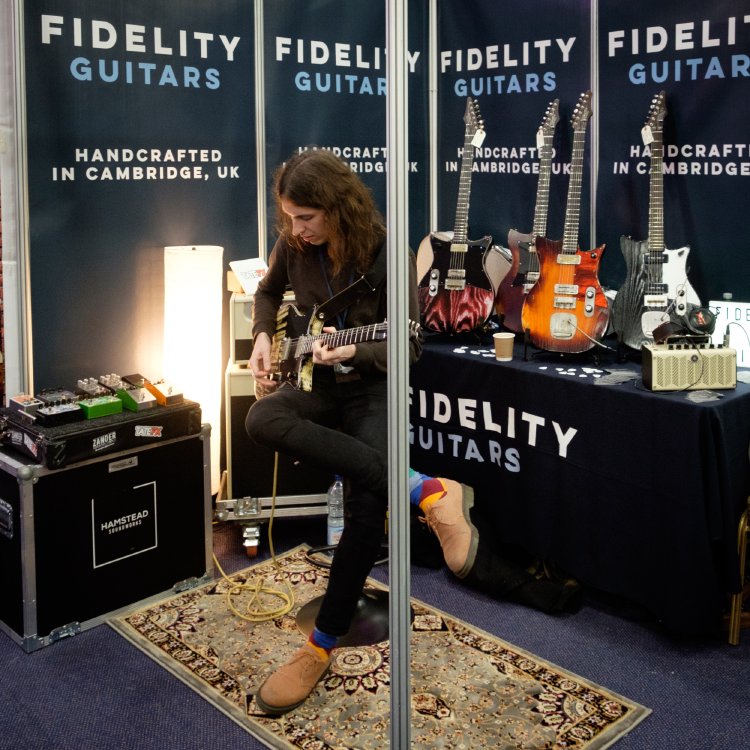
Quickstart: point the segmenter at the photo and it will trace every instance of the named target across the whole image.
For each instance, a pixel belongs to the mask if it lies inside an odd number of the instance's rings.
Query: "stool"
[[[742,514],[738,526],[738,534],[737,538],[741,585],[741,590],[731,596],[731,603],[729,619],[729,633],[728,640],[731,645],[739,645],[745,582],[745,576],[748,544],[750,543],[750,497],[748,497],[748,506]]]
[[[349,631],[338,639],[337,646],[364,646],[380,642],[389,638],[389,592],[369,587],[365,587],[359,599]],[[308,635],[312,630],[323,599],[321,595],[303,605],[298,612],[296,619],[297,626],[304,635]],[[336,544],[310,549],[305,555],[309,562],[324,568],[330,568],[330,559],[321,559],[321,553],[330,555],[335,554]],[[388,561],[386,548],[384,557],[375,561],[376,566]],[[413,622],[414,612],[410,605],[411,618]]]

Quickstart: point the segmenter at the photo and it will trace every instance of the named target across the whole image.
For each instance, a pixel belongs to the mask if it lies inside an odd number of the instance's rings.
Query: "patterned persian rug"
[[[381,750],[389,744],[389,641],[367,646],[335,648],[330,669],[305,704],[280,719],[262,715],[252,697],[265,678],[304,642],[295,617],[301,607],[325,591],[327,571],[308,562],[304,545],[271,560],[109,621],[112,627],[269,747],[286,749]],[[412,598],[414,616],[411,636],[412,748],[518,749],[597,750],[610,746],[648,715],[649,710]],[[266,599],[266,608],[279,608],[279,600],[265,589],[285,591],[288,582],[294,593],[295,606],[288,614],[259,623],[241,617],[258,598]],[[383,590],[383,586],[371,579],[372,588]]]

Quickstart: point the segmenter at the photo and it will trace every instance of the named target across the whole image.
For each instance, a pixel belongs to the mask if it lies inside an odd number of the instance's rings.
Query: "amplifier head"
[[[642,368],[644,385],[652,391],[666,391],[712,389],[730,389],[736,387],[736,350],[729,348],[716,348],[711,345],[669,344],[647,344],[642,347]]]

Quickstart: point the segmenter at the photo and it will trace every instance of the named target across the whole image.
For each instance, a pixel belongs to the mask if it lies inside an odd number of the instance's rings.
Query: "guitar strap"
[[[319,320],[324,321],[335,317],[367,293],[374,292],[386,275],[386,255],[384,248],[386,243],[384,241],[376,251],[375,259],[369,271],[345,288],[317,307],[313,312],[313,316]]]

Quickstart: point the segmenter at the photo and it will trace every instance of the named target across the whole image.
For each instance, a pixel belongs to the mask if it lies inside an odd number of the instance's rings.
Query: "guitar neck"
[[[333,348],[349,344],[356,344],[383,338],[387,330],[387,322],[382,322],[359,327],[312,335],[301,336],[294,342],[296,355],[299,356],[311,353],[314,342],[319,341]]]
[[[462,155],[456,215],[454,225],[453,244],[467,244],[468,226],[469,202],[474,155],[474,146],[472,142],[472,136],[467,127]]]
[[[533,237],[540,236],[546,236],[546,230],[548,213],[552,157],[552,148],[553,134],[544,134],[544,144],[542,148],[539,165],[539,174],[532,235]]]
[[[650,255],[661,256],[664,249],[664,221],[663,198],[663,138],[661,129],[652,129],[654,139],[651,146],[650,188],[649,209],[648,251]]]
[[[585,127],[574,130],[573,149],[572,154],[571,167],[562,250],[566,254],[575,254],[578,249],[578,234],[580,218],[582,178],[585,140]]]

